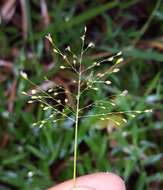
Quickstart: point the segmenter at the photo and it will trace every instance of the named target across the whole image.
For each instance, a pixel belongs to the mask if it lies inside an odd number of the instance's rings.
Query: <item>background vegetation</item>
[[[8,0],[1,1],[0,48],[0,164],[0,189],[5,190],[19,189],[24,190],[39,190],[44,189],[54,184],[72,177],[73,155],[73,143],[74,131],[72,123],[62,122],[57,126],[50,126],[40,129],[33,127],[32,123],[45,116],[37,105],[28,105],[25,97],[21,95],[22,90],[27,90],[32,87],[19,77],[19,69],[24,69],[36,84],[45,85],[41,76],[47,76],[56,81],[61,81],[66,87],[68,79],[72,77],[72,73],[58,72],[58,57],[52,53],[51,49],[44,37],[46,33],[51,33],[58,47],[64,49],[69,43],[78,53],[80,49],[79,39],[86,24],[88,29],[86,41],[95,43],[96,47],[87,55],[89,59],[102,59],[122,49],[125,60],[120,72],[112,78],[113,86],[106,90],[111,94],[125,89],[129,90],[129,96],[120,100],[120,108],[127,109],[138,109],[142,110],[152,108],[153,114],[142,114],[136,118],[129,121],[124,127],[117,130],[112,129],[112,125],[105,122],[101,123],[100,128],[95,127],[98,122],[98,118],[95,120],[89,119],[81,121],[79,132],[79,148],[78,175],[99,171],[109,171],[117,173],[125,179],[128,190],[154,190],[163,189],[163,166],[161,162],[163,158],[162,148],[163,116],[163,108],[162,104],[163,92],[162,64],[163,58],[163,4],[161,0],[127,0],[119,1],[96,0],[92,1],[82,0],[75,1],[57,0],[53,1],[37,0]],[[113,132],[108,132],[108,126]]]

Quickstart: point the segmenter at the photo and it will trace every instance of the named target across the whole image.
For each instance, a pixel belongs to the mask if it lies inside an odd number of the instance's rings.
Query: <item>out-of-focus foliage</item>
[[[131,120],[121,128],[115,129],[112,123],[107,121],[99,122],[98,118],[83,118],[80,123],[79,136],[78,175],[100,171],[109,171],[117,173],[125,179],[128,190],[158,190],[163,188],[163,167],[161,163],[163,156],[162,151],[163,143],[161,134],[163,130],[162,115],[163,81],[162,77],[163,45],[162,35],[163,31],[163,5],[161,1],[143,0],[109,1],[101,0],[87,1],[83,0],[75,1],[46,1],[42,0],[12,1],[8,0],[1,3],[0,44],[1,42],[0,57],[0,162],[0,189],[7,190],[17,189],[26,190],[39,190],[44,189],[54,184],[72,177],[73,157],[73,147],[74,129],[72,123],[64,121],[57,124],[48,123],[46,127],[40,129],[31,125],[45,116],[37,104],[28,105],[27,100],[20,92],[31,89],[30,85],[19,77],[19,69],[24,69],[33,81],[39,85],[45,86],[43,76],[47,76],[56,82],[60,82],[68,88],[68,80],[74,77],[72,73],[58,72],[60,61],[59,57],[53,54],[49,45],[44,38],[45,34],[51,33],[57,46],[64,50],[69,44],[78,53],[80,49],[79,39],[85,25],[87,25],[88,31],[86,42],[93,41],[96,45],[93,51],[86,55],[85,64],[89,64],[90,60],[105,58],[118,51],[123,50],[125,62],[121,67],[121,71],[111,78],[113,86],[105,88],[105,95],[102,88],[99,96],[107,96],[128,89],[129,95],[125,98],[117,99],[119,110],[137,110],[154,109],[152,114],[142,114]],[[91,93],[92,99],[96,99],[95,94]],[[122,121],[120,114],[116,119]]]

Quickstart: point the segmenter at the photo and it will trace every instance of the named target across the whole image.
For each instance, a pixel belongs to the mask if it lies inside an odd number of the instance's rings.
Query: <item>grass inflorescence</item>
[[[119,93],[93,100],[88,98],[86,100],[85,97],[90,95],[88,93],[98,93],[100,85],[108,86],[112,86],[112,81],[109,77],[121,71],[119,65],[124,61],[123,56],[121,51],[112,56],[99,61],[95,61],[88,65],[84,65],[84,55],[90,48],[94,48],[95,44],[91,42],[85,45],[85,41],[87,29],[85,26],[84,32],[80,39],[81,39],[81,50],[79,55],[76,55],[73,51],[70,46],[67,46],[64,53],[58,48],[56,46],[50,34],[47,35],[46,38],[52,46],[53,52],[59,55],[62,59],[62,64],[58,67],[62,70],[71,70],[75,75],[75,79],[72,79],[73,89],[65,89],[65,87],[52,81],[46,77],[44,77],[45,82],[50,82],[51,86],[46,90],[41,87],[33,82],[32,81],[25,72],[21,71],[21,77],[27,81],[33,86],[32,90],[27,92],[23,91],[22,94],[29,97],[28,104],[39,102],[42,110],[48,113],[46,118],[42,120],[37,121],[32,125],[40,128],[44,127],[50,120],[53,124],[63,120],[69,120],[74,123],[75,131],[74,140],[73,173],[73,179],[74,183],[73,187],[76,187],[77,167],[78,138],[78,129],[80,124],[80,120],[85,118],[96,117],[101,121],[107,121],[112,122],[116,128],[123,125],[131,118],[135,118],[138,114],[152,112],[152,109],[140,110],[128,110],[116,111],[118,106],[117,97],[121,97],[124,98],[128,95],[128,91],[125,89]],[[112,66],[106,66],[107,63],[112,64]],[[61,96],[64,94],[64,98]],[[70,101],[72,97],[73,101]],[[93,109],[93,112],[89,111]]]

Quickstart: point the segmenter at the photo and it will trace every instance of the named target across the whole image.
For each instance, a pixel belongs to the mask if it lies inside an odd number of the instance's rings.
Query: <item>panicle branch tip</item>
[[[91,42],[88,44],[88,48],[92,48],[96,46],[95,45],[93,42]]]
[[[22,71],[20,71],[20,74],[22,78],[27,79],[28,77],[26,73]]]
[[[50,43],[53,43],[53,41],[50,33],[49,33],[44,37],[48,40],[49,40]]]

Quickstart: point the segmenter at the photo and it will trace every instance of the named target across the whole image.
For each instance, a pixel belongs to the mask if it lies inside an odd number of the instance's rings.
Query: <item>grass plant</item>
[[[51,53],[52,49],[44,38],[48,31],[54,40],[55,46],[62,50],[72,64],[76,64],[76,69],[79,69],[79,58],[74,60],[73,56],[68,50],[73,50],[75,54],[80,56],[81,46],[79,42],[79,34],[82,34],[82,29],[86,24],[88,29],[85,41],[85,49],[91,40],[96,44],[93,49],[89,48],[89,52],[85,52],[82,63],[82,71],[94,63],[106,59],[122,50],[123,55],[102,63],[91,69],[92,75],[88,71],[82,74],[82,89],[88,85],[83,80],[95,80],[97,74],[102,74],[113,65],[121,71],[103,78],[109,84],[97,83],[93,85],[94,90],[84,91],[80,97],[79,128],[78,126],[77,176],[100,171],[108,171],[120,175],[125,181],[128,190],[163,190],[163,184],[162,150],[163,144],[162,138],[163,126],[163,108],[162,104],[163,94],[163,71],[162,67],[163,57],[163,45],[162,41],[163,25],[163,4],[161,0],[153,1],[130,0],[122,1],[112,0],[108,2],[96,0],[92,1],[81,0],[75,1],[44,1],[28,0],[23,3],[19,1],[11,4],[9,0],[1,2],[9,6],[1,6],[0,41],[1,45],[0,56],[0,189],[7,190],[39,190],[46,189],[73,177],[74,159],[74,138],[77,86],[78,80],[77,73],[71,68],[64,68],[69,66],[59,53]],[[153,108],[153,113],[133,113],[133,117],[122,113],[116,114],[92,116],[106,112],[117,112],[135,110],[145,110]],[[20,70],[24,71],[31,83],[20,78]],[[115,65],[117,58],[125,58],[122,63]],[[36,98],[31,96],[42,96],[40,101]],[[51,107],[41,102],[41,100],[48,103]],[[28,96],[22,96],[22,91]],[[70,119],[60,113],[65,113]],[[57,100],[52,100],[49,95]],[[124,123],[123,119],[129,121]],[[70,43],[71,48],[67,47]]]

